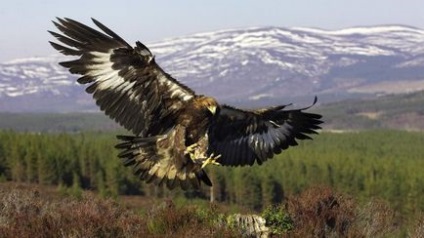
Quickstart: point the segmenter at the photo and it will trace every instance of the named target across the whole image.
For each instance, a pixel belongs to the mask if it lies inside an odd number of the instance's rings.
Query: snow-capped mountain
[[[334,31],[306,28],[289,28],[267,27],[227,30],[197,34],[169,39],[156,43],[146,44],[156,56],[157,62],[170,74],[199,93],[211,95],[224,102],[249,105],[264,103],[287,103],[295,97],[300,98],[304,97],[311,101],[314,95],[329,100],[356,95],[374,95],[384,93],[399,93],[424,89],[424,30],[405,26],[390,25],[384,26],[350,28]],[[84,91],[84,87],[75,82],[76,76],[72,76],[56,63],[60,61],[69,60],[61,56],[48,56],[50,57],[20,59],[0,64],[0,111],[32,111],[36,110],[57,111],[95,110],[95,104]]]

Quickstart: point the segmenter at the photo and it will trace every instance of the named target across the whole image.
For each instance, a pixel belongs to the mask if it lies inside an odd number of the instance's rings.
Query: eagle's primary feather
[[[117,136],[122,141],[116,147],[122,151],[119,155],[126,166],[133,166],[135,174],[143,180],[172,188],[179,186],[183,188],[199,188],[201,181],[210,186],[211,182],[202,167],[213,161],[222,165],[237,166],[261,164],[288,147],[297,145],[296,140],[310,139],[309,134],[315,134],[319,127],[321,115],[303,112],[308,108],[286,110],[286,105],[254,110],[244,110],[225,105],[219,105],[214,98],[199,95],[169,75],[155,62],[155,58],[147,47],[139,42],[133,47],[111,30],[95,19],[91,19],[101,32],[69,18],[58,18],[54,24],[62,34],[49,31],[61,44],[50,42],[52,46],[62,54],[77,57],[73,60],[59,63],[72,73],[81,75],[77,83],[89,85],[85,90],[91,94],[102,111],[135,135],[131,136]]]

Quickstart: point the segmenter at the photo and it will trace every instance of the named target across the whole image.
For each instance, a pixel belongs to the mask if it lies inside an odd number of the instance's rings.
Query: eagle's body
[[[94,19],[93,20],[103,33],[70,19],[58,19],[56,26],[64,35],[53,32],[49,32],[66,46],[50,42],[54,48],[66,55],[77,56],[77,59],[60,63],[72,73],[82,75],[77,81],[82,84],[89,84],[86,91],[92,94],[97,104],[105,114],[133,133],[133,136],[117,136],[122,142],[115,147],[122,150],[119,156],[127,167],[132,165],[136,174],[143,180],[161,185],[165,184],[169,189],[180,185],[183,189],[191,187],[198,188],[201,181],[208,185],[213,185],[203,169],[206,164],[218,163],[222,165],[235,166],[253,165],[255,161],[260,164],[290,146],[297,145],[296,139],[311,139],[307,134],[314,134],[319,127],[321,115],[302,112],[308,108],[289,110],[284,110],[287,105],[251,110],[243,110],[220,104],[213,98],[197,94],[162,70],[157,64],[149,49],[138,41],[134,48],[115,33]]]

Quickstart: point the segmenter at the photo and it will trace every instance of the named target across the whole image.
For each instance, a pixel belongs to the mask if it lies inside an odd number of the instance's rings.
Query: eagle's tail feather
[[[196,176],[199,180],[203,181],[206,185],[211,186],[212,186],[212,183],[206,173],[202,168],[200,171],[196,172]]]
[[[190,187],[198,188],[201,181],[209,186],[213,186],[205,171],[201,169],[199,170],[191,170],[186,168],[181,169],[175,162],[171,154],[172,146],[167,147],[159,146],[159,144],[164,144],[164,140],[166,140],[168,136],[174,136],[171,134],[167,134],[151,137],[123,136],[116,136],[121,142],[114,146],[122,151],[118,154],[125,166],[131,166],[134,168],[134,172],[141,180],[145,180],[148,184],[152,182],[160,186],[165,185],[170,189],[172,189],[179,184],[184,190]]]

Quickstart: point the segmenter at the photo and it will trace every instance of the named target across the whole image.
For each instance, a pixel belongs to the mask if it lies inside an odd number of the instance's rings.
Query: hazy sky
[[[37,56],[43,56],[54,53],[46,41],[53,39],[46,31],[54,29],[50,21],[56,17],[68,17],[91,24],[90,17],[94,17],[128,40],[132,44],[136,39],[148,43],[169,37],[185,35],[200,32],[230,28],[236,28],[253,26],[314,27],[328,29],[337,29],[354,26],[362,26],[382,24],[404,24],[424,28],[424,0],[353,0],[349,1],[335,0],[259,0],[255,1],[251,0],[238,1],[222,0],[205,1],[199,0],[176,1],[168,0],[145,1],[107,0],[70,0],[66,1],[52,0],[0,0],[0,62],[22,57]]]

